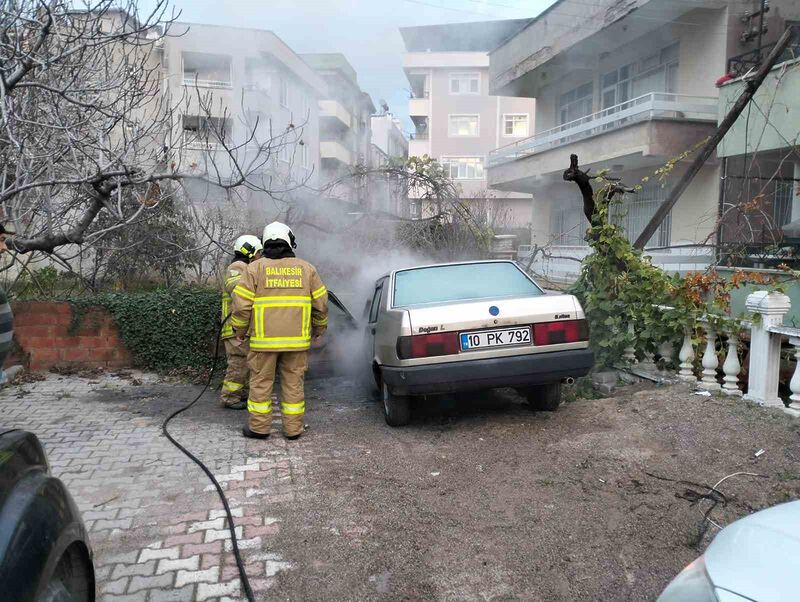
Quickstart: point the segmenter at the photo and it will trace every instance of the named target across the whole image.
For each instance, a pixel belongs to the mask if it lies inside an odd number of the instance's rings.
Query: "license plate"
[[[531,330],[528,326],[522,328],[504,329],[502,330],[461,333],[461,349],[464,351],[485,348],[518,345],[531,345]]]

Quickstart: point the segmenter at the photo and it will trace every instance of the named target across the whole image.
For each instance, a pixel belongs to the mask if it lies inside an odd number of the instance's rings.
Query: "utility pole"
[[[686,172],[679,180],[634,243],[634,248],[642,249],[652,236],[696,175],[703,166],[746,107],[771,70],[788,46],[795,32],[794,27],[789,27],[779,39],[752,79],[745,79],[745,88],[721,123],[716,131],[703,146]]]

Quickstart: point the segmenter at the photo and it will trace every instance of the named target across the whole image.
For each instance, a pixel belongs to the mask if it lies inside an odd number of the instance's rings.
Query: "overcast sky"
[[[377,107],[382,98],[388,102],[391,111],[402,119],[407,129],[412,127],[408,118],[407,81],[401,66],[403,43],[397,27],[473,21],[534,17],[555,0],[246,0],[173,0],[174,6],[181,11],[180,21],[269,29],[273,31],[298,53],[323,52],[342,52],[356,69],[361,87],[371,95]],[[142,10],[152,5],[154,0],[141,0]]]

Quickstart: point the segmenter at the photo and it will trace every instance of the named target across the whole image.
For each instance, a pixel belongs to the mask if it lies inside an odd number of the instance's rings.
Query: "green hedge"
[[[118,327],[123,342],[132,355],[136,365],[143,368],[161,370],[209,367],[212,362],[220,312],[220,291],[201,288],[175,288],[136,293],[107,293],[91,297],[64,299],[73,305],[73,329],[79,327],[86,312],[93,306],[103,306],[109,311]],[[225,353],[220,344],[220,359],[224,363]]]

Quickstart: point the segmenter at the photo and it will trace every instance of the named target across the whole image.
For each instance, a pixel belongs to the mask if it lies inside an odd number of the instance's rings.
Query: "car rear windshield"
[[[499,262],[497,263],[484,263],[437,266],[404,270],[396,273],[393,303],[394,307],[433,303],[502,297],[536,296],[544,293],[512,263]]]

